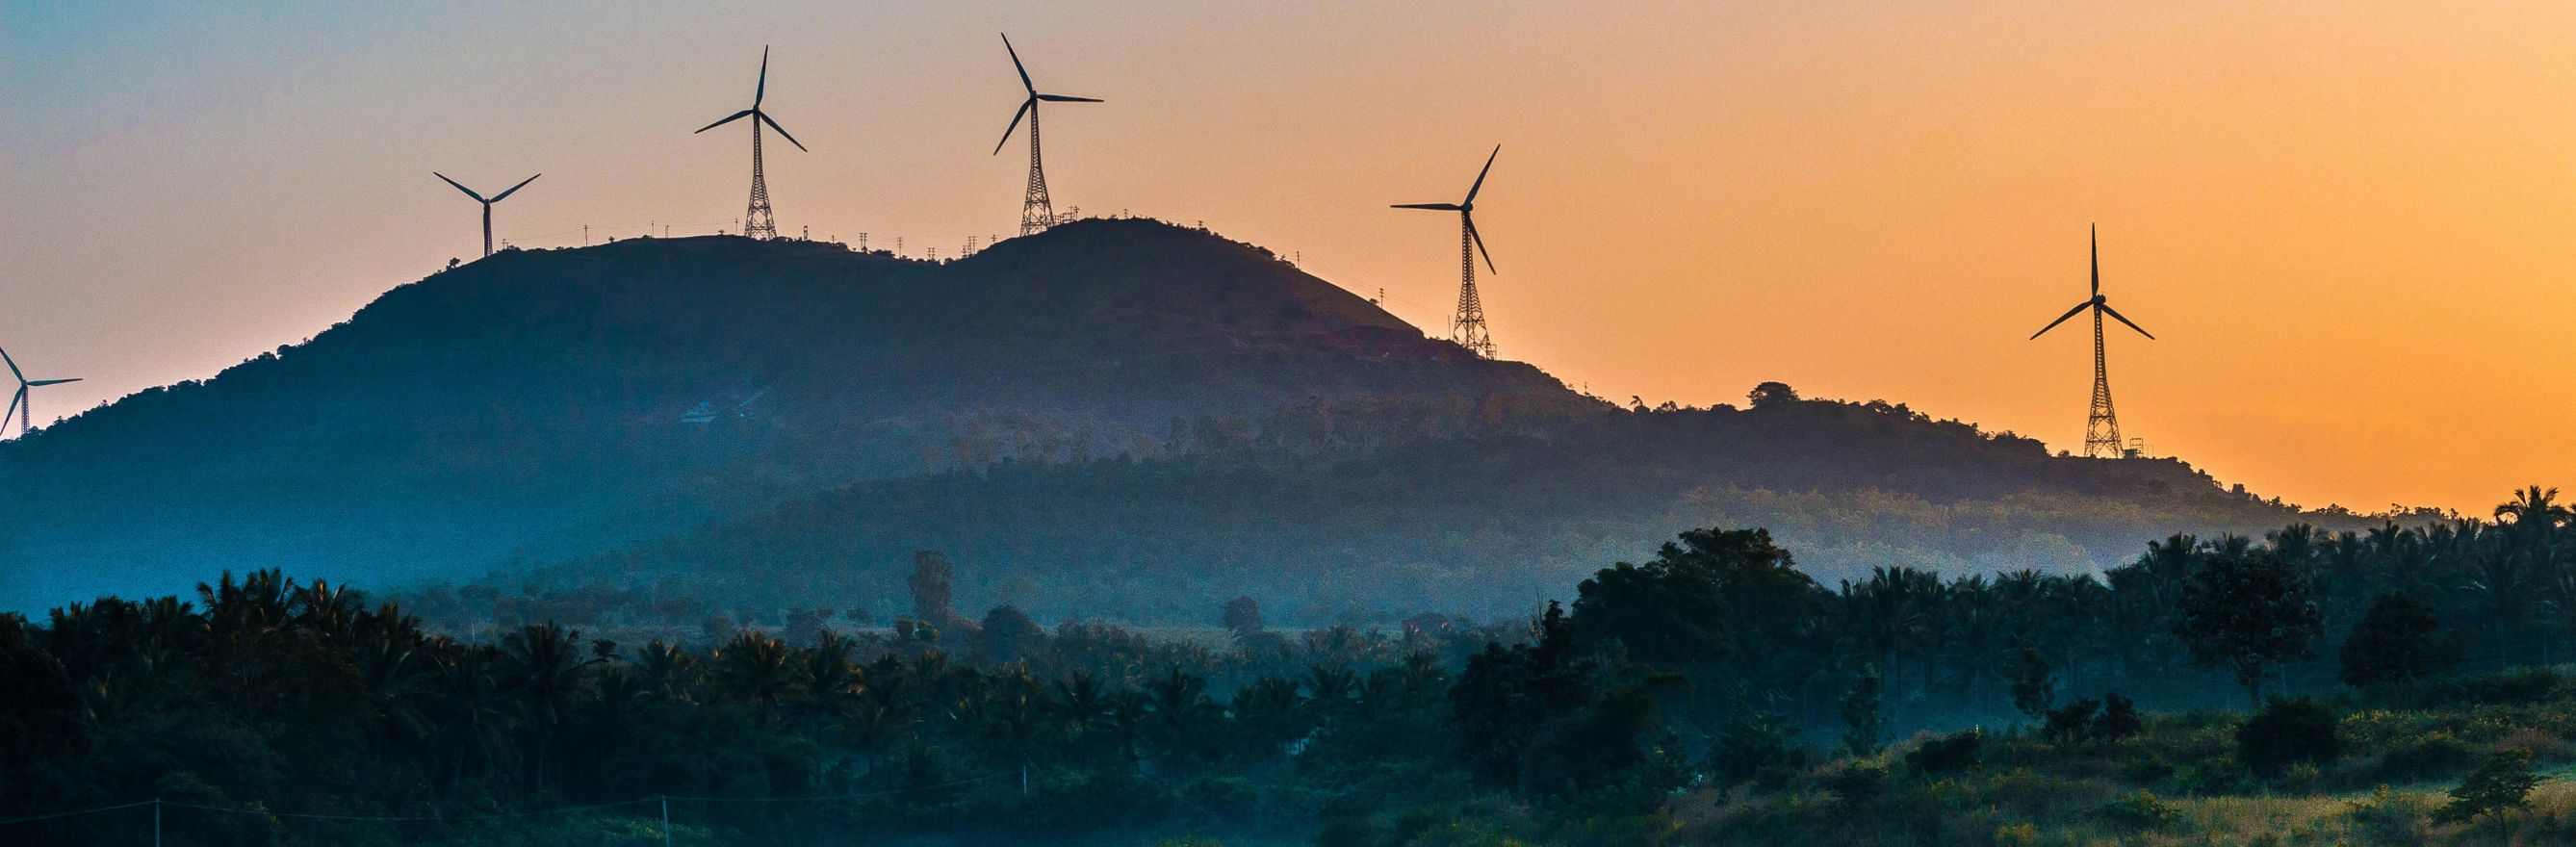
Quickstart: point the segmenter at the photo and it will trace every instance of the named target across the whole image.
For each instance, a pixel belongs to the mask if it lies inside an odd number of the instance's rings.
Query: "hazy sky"
[[[1056,204],[1193,222],[1303,258],[1308,269],[1440,333],[1456,286],[1455,220],[1385,204],[1455,201],[1492,144],[1504,149],[1479,204],[1479,225],[1501,270],[1483,289],[1499,349],[1608,398],[1737,403],[1754,382],[1779,378],[1812,396],[1885,400],[2080,447],[2091,370],[2084,328],[2024,339],[2084,296],[2085,226],[2100,222],[2106,293],[2162,340],[2114,337],[2110,370],[2126,431],[2231,481],[2309,505],[2431,504],[2484,512],[2516,485],[2576,483],[2576,3],[2465,2],[1240,3],[824,3],[375,4],[5,3],[0,18],[0,343],[39,375],[88,377],[42,395],[43,413],[77,410],[149,385],[196,377],[323,329],[391,287],[479,249],[476,205],[430,177],[433,168],[489,192],[544,171],[545,177],[496,209],[497,235],[522,246],[567,246],[673,223],[674,234],[731,225],[743,208],[749,157],[741,126],[689,133],[748,104],[761,45],[774,45],[768,110],[813,152],[771,145],[768,174],[782,230],[953,254],[969,237],[1014,231],[1026,159],[1020,145],[989,155],[1020,95],[996,31],[1009,31],[1042,89],[1109,101],[1048,108],[1048,160]]]

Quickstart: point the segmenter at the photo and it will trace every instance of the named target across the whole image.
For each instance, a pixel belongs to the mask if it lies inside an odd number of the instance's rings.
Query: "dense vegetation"
[[[1436,596],[1443,611],[1479,617],[1523,613],[1588,570],[1672,526],[1768,525],[1820,579],[1866,578],[1874,566],[1939,572],[2095,572],[2178,526],[2217,535],[2304,520],[2351,530],[2374,522],[2340,512],[2309,513],[2227,491],[2175,460],[2097,461],[2050,456],[2037,442],[1931,418],[1900,405],[1799,400],[1774,383],[1743,408],[1617,410],[1492,399],[1441,404],[1359,401],[1291,407],[1239,425],[1178,426],[1157,458],[1063,458],[987,463],[930,477],[868,482],[646,544],[526,572],[505,570],[478,584],[482,599],[431,591],[411,605],[442,626],[551,617],[597,626],[695,626],[709,616],[749,610],[773,625],[793,606],[861,609],[880,622],[899,612],[905,561],[914,548],[938,547],[968,566],[960,592],[984,604],[1010,603],[1046,619],[1099,615],[1168,624],[1200,621],[1209,605],[1229,596],[1258,595],[1283,622],[1394,624]],[[673,604],[671,598],[725,597],[723,609]]]
[[[957,566],[936,552],[915,557],[907,582],[914,609],[890,628],[843,634],[809,611],[776,630],[707,628],[698,643],[616,644],[553,622],[525,623],[488,642],[432,634],[399,606],[265,571],[201,586],[197,597],[71,604],[38,623],[0,616],[0,819],[149,801],[133,808],[5,825],[27,843],[99,843],[147,836],[149,811],[192,844],[658,844],[667,801],[673,843],[793,843],[823,838],[922,839],[1353,845],[1731,843],[2210,843],[2268,836],[2278,843],[2564,842],[2576,792],[2540,769],[2564,766],[2576,734],[2576,685],[2552,670],[2576,641],[2576,514],[2534,487],[2480,520],[2329,536],[2296,524],[2255,540],[2171,538],[2102,578],[2025,573],[1951,578],[1893,568],[1827,589],[1760,530],[1690,530],[1643,562],[1610,565],[1526,622],[1485,626],[1424,614],[1394,633],[1339,627],[1293,635],[1268,629],[1251,597],[1207,610],[1222,636],[1189,640],[1073,621],[1048,630],[1010,606],[970,619],[953,611]],[[2251,701],[2250,715],[2207,708]]]

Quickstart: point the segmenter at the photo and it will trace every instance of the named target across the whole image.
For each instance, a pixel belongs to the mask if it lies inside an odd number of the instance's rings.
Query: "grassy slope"
[[[2294,766],[2278,778],[2257,778],[2235,762],[2233,736],[2242,714],[2208,713],[2157,716],[2139,738],[2065,748],[2012,730],[1990,733],[1982,763],[1961,773],[1929,774],[1911,772],[1902,758],[1922,737],[1865,760],[1840,759],[1820,765],[1779,790],[1701,790],[1679,800],[1670,811],[1679,842],[1791,847],[1797,845],[1993,844],[1997,845],[2408,844],[2567,844],[2576,834],[2576,690],[2562,682],[2552,694],[2523,702],[2385,707],[2349,702],[2340,705],[2347,754],[2322,766]],[[2545,780],[2532,796],[2530,808],[2470,824],[2432,824],[2426,817],[2477,761],[2503,747],[2531,751]],[[1855,763],[1887,768],[1884,796],[1856,804],[1838,800],[1820,786],[1826,775]]]

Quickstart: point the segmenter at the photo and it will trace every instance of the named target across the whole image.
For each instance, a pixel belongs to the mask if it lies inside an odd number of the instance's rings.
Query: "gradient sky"
[[[841,3],[351,4],[35,3],[0,3],[0,342],[35,372],[90,380],[44,391],[44,413],[69,412],[307,338],[392,287],[478,249],[475,205],[429,176],[434,169],[491,192],[541,170],[547,176],[497,208],[497,235],[522,246],[568,246],[672,223],[674,234],[732,226],[743,205],[749,158],[741,127],[689,132],[747,105],[762,44],[774,45],[768,109],[813,152],[772,145],[768,173],[782,230],[953,254],[968,238],[1015,230],[1025,149],[989,155],[1020,95],[996,31],[1009,31],[1043,90],[1109,100],[1048,109],[1048,161],[1057,206],[1161,216],[1265,245],[1437,332],[1456,293],[1455,220],[1385,205],[1456,200],[1491,145],[1504,145],[1478,214],[1500,272],[1483,289],[1499,349],[1608,398],[1737,403],[1755,381],[1783,379],[1810,396],[1884,400],[2080,447],[2091,364],[2082,330],[2024,338],[2084,296],[2086,224],[2100,223],[2106,293],[2162,340],[2114,337],[2110,367],[2126,431],[2219,477],[2308,505],[2428,504],[2483,514],[2518,484],[2576,484],[2576,3],[2467,2],[1481,3]]]

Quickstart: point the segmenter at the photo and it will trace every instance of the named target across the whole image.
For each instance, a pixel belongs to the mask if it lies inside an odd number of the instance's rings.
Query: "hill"
[[[1292,404],[1361,398],[1521,398],[1540,405],[1591,404],[1529,365],[1480,360],[1257,248],[1155,221],[1086,219],[951,262],[914,261],[827,244],[720,237],[628,241],[580,249],[505,252],[395,289],[310,341],[256,357],[206,380],[146,390],[1,448],[0,607],[39,607],[104,591],[171,591],[210,568],[281,566],[302,573],[380,583],[483,570],[512,556],[559,557],[600,550],[836,486],[983,465],[1004,456],[1156,455],[1186,420],[1251,416]]]
[[[1801,563],[1829,583],[1890,565],[1946,572],[2091,571],[2123,563],[2172,532],[2255,534],[2300,520],[2353,529],[2356,516],[2314,513],[2226,489],[2176,459],[2092,460],[2051,455],[2037,442],[1882,404],[1773,399],[1750,407],[1655,411],[1566,406],[1534,409],[1491,400],[1450,409],[1370,403],[1304,406],[1229,425],[1175,457],[1043,463],[1005,462],[925,477],[866,482],[605,555],[495,577],[463,596],[434,591],[412,605],[453,624],[555,618],[586,626],[692,627],[713,617],[777,626],[794,610],[822,606],[881,622],[915,613],[907,580],[915,550],[940,549],[956,564],[956,607],[967,615],[1003,603],[1051,620],[1089,617],[1207,625],[1227,598],[1250,595],[1282,623],[1391,622],[1425,610],[1487,618],[1522,614],[1603,562],[1637,558],[1666,527],[1765,526],[1801,551]]]

